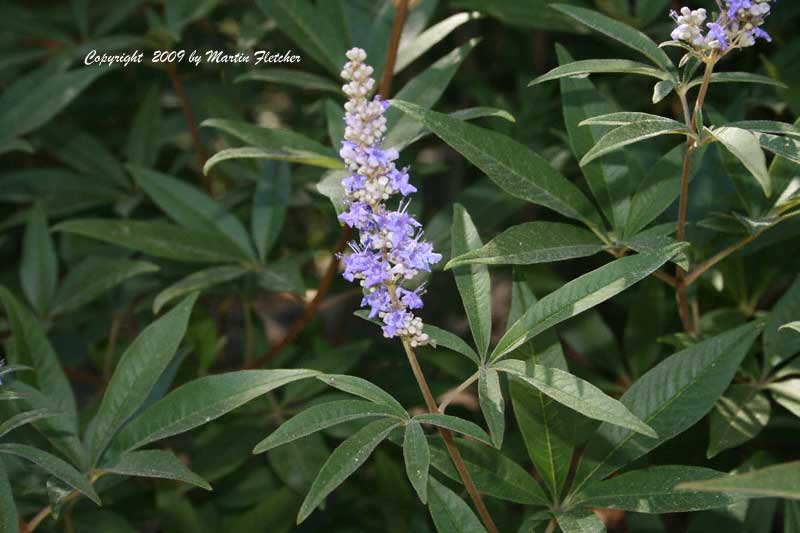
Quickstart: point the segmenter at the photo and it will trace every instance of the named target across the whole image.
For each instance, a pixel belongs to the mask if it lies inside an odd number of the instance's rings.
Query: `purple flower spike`
[[[424,324],[412,311],[423,307],[422,290],[409,290],[399,286],[403,281],[414,278],[421,272],[430,272],[431,266],[441,260],[441,255],[434,252],[431,244],[423,240],[419,222],[407,212],[408,203],[404,201],[397,210],[388,210],[385,202],[397,194],[406,197],[418,191],[411,183],[407,169],[397,169],[395,162],[399,157],[397,150],[383,148],[382,143],[386,129],[385,113],[390,103],[378,97],[368,98],[376,82],[371,77],[373,69],[364,63],[367,54],[362,50],[355,48],[347,52],[348,61],[342,71],[342,76],[347,82],[342,89],[349,98],[345,106],[345,135],[340,150],[340,155],[350,173],[342,182],[346,195],[347,208],[338,219],[349,227],[359,230],[359,243],[351,243],[352,253],[343,258],[345,279],[352,282],[358,280],[365,290],[361,305],[368,308],[370,318],[380,318],[383,324],[382,329],[385,337],[403,337],[413,346],[428,344],[431,339],[423,332]]]

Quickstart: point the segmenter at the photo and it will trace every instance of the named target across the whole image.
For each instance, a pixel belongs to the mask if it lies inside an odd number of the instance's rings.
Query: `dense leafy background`
[[[27,520],[51,503],[59,522],[43,521],[40,531],[266,531],[393,531],[474,530],[444,449],[432,441],[429,460],[436,479],[409,484],[400,447],[387,442],[300,527],[294,520],[320,468],[339,442],[355,433],[366,445],[408,416],[394,402],[355,380],[332,389],[330,375],[356,375],[382,387],[416,416],[423,404],[399,344],[384,342],[375,326],[352,315],[360,295],[337,277],[317,316],[290,346],[271,356],[318,286],[340,234],[334,201],[342,99],[336,79],[348,45],[365,46],[379,70],[387,49],[393,10],[389,1],[146,1],[3,2],[0,6],[0,258],[0,334],[6,359],[36,368],[2,374],[0,410],[0,531],[11,511],[2,508],[10,485],[18,511]],[[487,428],[460,429],[503,450],[465,441],[463,452],[502,532],[541,527],[537,511],[564,488],[572,456],[603,416],[592,410],[610,394],[633,412],[625,428],[603,423],[575,475],[584,480],[596,457],[613,457],[601,472],[652,465],[690,465],[692,471],[659,470],[647,473],[651,491],[669,491],[678,481],[712,479],[705,469],[744,472],[797,458],[800,335],[777,327],[800,318],[800,220],[784,222],[726,260],[691,288],[701,303],[703,339],[683,335],[672,291],[652,277],[550,330],[533,302],[611,259],[590,231],[571,225],[569,243],[555,255],[500,260],[502,242],[430,277],[425,320],[465,338],[476,332],[477,351],[452,339],[419,354],[435,395],[442,395],[475,372],[467,357],[486,359],[489,342],[520,349],[452,403],[448,412]],[[425,114],[428,107],[445,114],[469,108],[474,124],[511,138],[542,156],[530,161],[515,157],[526,173],[540,175],[544,160],[574,183],[574,198],[595,198],[599,164],[583,174],[578,162],[598,139],[577,121],[611,111],[641,111],[681,119],[673,94],[653,106],[653,78],[599,74],[590,80],[572,78],[528,87],[529,81],[572,58],[643,60],[637,53],[585,28],[540,0],[423,0],[409,16],[408,36],[447,19],[445,37],[417,57],[410,40],[402,48],[393,93],[402,103],[389,114],[392,142],[408,146],[402,156],[420,190],[413,205],[446,260],[525,222],[508,241],[544,239],[576,220],[603,227],[595,206],[524,201],[509,171],[507,187],[443,130],[449,118]],[[627,510],[600,513],[609,529],[636,531],[752,531],[799,531],[800,511],[795,502],[700,493],[662,499],[654,512],[626,493],[635,470],[581,490],[572,502]],[[715,84],[705,112],[712,124],[759,119],[794,123],[800,113],[800,4],[779,2],[767,27],[776,40],[725,59],[719,70],[757,72],[787,85]],[[704,154],[691,187],[688,233],[692,260],[700,262],[762,223],[769,206],[758,184],[714,145]],[[676,220],[675,198],[656,190],[662,209],[618,202],[612,189],[597,201],[616,238],[638,252],[662,247],[664,241],[644,239],[640,230]],[[242,64],[147,65],[152,50],[294,51],[304,59],[290,74]],[[658,160],[680,141],[667,135],[603,161],[629,167],[628,186],[674,179],[681,160]],[[657,43],[669,37],[668,0],[565,2],[594,9],[646,31]],[[683,378],[693,401],[656,410],[632,383],[669,355],[685,349],[697,368],[665,362],[663,389]],[[279,424],[309,406],[320,406],[321,420],[343,417],[346,422],[286,443],[262,442]],[[566,369],[598,388],[597,395],[566,400],[583,418],[550,400],[542,370]],[[90,51],[143,50],[146,64],[117,68],[83,68],[82,58]],[[491,307],[466,311],[459,297],[465,267],[479,286],[491,272]],[[419,423],[388,440],[403,444],[413,464],[427,464]],[[519,317],[547,332],[533,339],[502,334]],[[565,532],[594,526],[586,515],[564,513],[558,520]],[[636,256],[641,279],[671,257]],[[773,182],[785,184],[799,166],[783,161],[772,168]],[[763,318],[763,334],[748,352],[755,332],[735,327]],[[646,513],[717,507],[724,497],[725,508],[660,517]],[[539,354],[536,370],[519,366],[526,349]],[[667,443],[642,458],[654,445],[639,417]],[[315,484],[308,512],[329,493]],[[725,377],[705,376],[702,365],[724,368]],[[356,420],[367,408],[392,418]],[[250,367],[320,371],[243,372]],[[498,411],[499,386],[513,399]],[[81,473],[91,470],[99,477],[92,487]],[[603,449],[618,439],[623,452]],[[582,439],[561,433],[576,426]]]

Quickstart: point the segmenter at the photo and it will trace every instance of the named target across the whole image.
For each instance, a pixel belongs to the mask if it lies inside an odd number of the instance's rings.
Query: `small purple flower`
[[[714,22],[715,23],[708,23],[707,26],[709,28],[708,37],[710,40],[718,42],[721,49],[726,50],[728,49],[727,36],[725,29],[718,23]]]
[[[384,334],[387,338],[391,338],[397,336],[399,331],[405,329],[407,321],[410,317],[408,313],[405,310],[400,309],[394,310],[386,314],[383,320],[384,322],[383,330]]]
[[[770,34],[764,30],[759,27],[755,27],[757,28],[754,28],[753,33],[755,38],[760,38],[765,40],[768,42],[772,42],[772,38]]]
[[[381,313],[388,312],[391,308],[391,297],[390,297],[387,286],[379,286],[374,291],[366,293],[363,298],[361,303],[362,307],[370,307],[369,318],[373,319]]]

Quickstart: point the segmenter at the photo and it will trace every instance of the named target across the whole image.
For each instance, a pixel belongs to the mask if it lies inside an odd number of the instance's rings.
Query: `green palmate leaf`
[[[153,85],[147,92],[134,116],[125,147],[125,154],[128,162],[145,167],[155,166],[161,142],[161,130],[162,116],[160,104],[160,90],[158,85]]]
[[[670,207],[679,196],[683,162],[686,148],[684,144],[675,148],[660,158],[652,167],[644,179],[640,183],[632,198],[630,212],[624,233],[625,237],[631,237],[639,233],[650,223]],[[689,177],[690,181],[698,175],[706,148],[702,147],[695,152]]]
[[[48,339],[43,328],[30,311],[20,304],[8,290],[0,285],[0,298],[4,307],[13,338],[13,356],[9,358],[12,363],[27,364],[35,369],[35,385],[57,405],[66,412],[66,418],[70,423],[70,427],[77,428],[76,409],[75,399],[72,390],[60,364],[58,357]]]
[[[108,219],[74,219],[56,225],[53,229],[100,240],[139,251],[154,256],[177,261],[199,263],[224,263],[236,261],[241,255],[241,251],[226,239],[216,239],[216,234],[210,235],[171,224],[159,222]]]
[[[734,385],[725,396],[721,397],[710,417],[710,439],[706,457],[712,458],[722,451],[737,446],[754,438],[769,422],[771,407],[769,399],[758,388],[751,385]]]
[[[364,379],[353,376],[342,375],[338,374],[320,374],[315,376],[318,380],[329,386],[350,394],[358,396],[373,402],[389,406],[395,410],[395,416],[407,417],[407,411],[397,400],[388,393],[376,385]]]
[[[625,246],[639,253],[653,252],[678,243],[672,236],[676,232],[676,227],[674,223],[667,222],[663,224],[654,226],[621,241]],[[688,271],[689,267],[688,258],[685,252],[681,252],[674,257],[671,261]]]
[[[468,265],[454,269],[454,274],[459,293],[464,306],[476,347],[481,358],[485,358],[491,339],[491,281],[488,267],[481,265]],[[468,212],[460,204],[456,204],[454,208],[453,223],[451,236],[452,254],[455,257],[481,247],[482,242],[475,226]]]
[[[605,526],[598,516],[590,511],[574,511],[555,515],[556,519],[563,533],[604,533],[606,530]]]
[[[800,461],[772,466],[746,473],[720,477],[709,480],[684,483],[677,486],[677,490],[688,490],[704,492],[720,492],[746,495],[748,497],[770,497],[800,500]]]
[[[431,477],[428,484],[429,498],[428,506],[435,526],[439,533],[485,533],[486,529],[481,524],[479,520],[464,500],[449,489]]]
[[[288,383],[315,376],[317,372],[301,369],[295,370],[257,370],[241,371],[209,376],[192,381],[174,390],[140,414],[117,435],[112,444],[112,449],[117,452],[130,451],[164,438],[179,434],[209,422],[225,414],[255,398]]]
[[[408,40],[402,43],[399,49],[395,65],[394,72],[397,73],[401,71],[458,28],[467,22],[479,18],[479,13],[469,13],[465,12],[455,14],[441,21],[422,32],[416,38]]]
[[[608,129],[595,126],[585,127],[581,125],[582,121],[594,116],[607,114],[614,110],[604,95],[599,92],[589,79],[561,78],[560,83],[564,121],[568,133],[570,146],[577,161],[580,161],[591,149]],[[630,187],[627,168],[623,153],[582,167],[583,174],[590,189],[601,209],[614,228],[620,227],[627,217]],[[574,60],[566,50],[557,44],[556,51],[560,65]]]
[[[767,133],[755,133],[761,147],[777,155],[795,163],[800,164],[800,141],[797,137],[785,136],[778,136]]]
[[[62,314],[75,310],[93,301],[129,278],[139,275],[158,271],[159,267],[151,263],[143,261],[132,261],[124,259],[114,259],[99,257],[89,257],[80,263],[64,277],[59,287],[53,302],[51,313],[55,315]]]
[[[767,318],[763,338],[763,349],[767,362],[773,367],[778,365],[800,352],[800,336],[789,329],[782,328],[785,324],[800,315],[800,277],[798,277],[791,286],[775,305]]]
[[[488,447],[480,443],[461,440],[457,440],[458,447],[463,457],[465,465],[479,492],[500,499],[530,505],[548,505],[548,500],[540,486],[522,467],[492,447]],[[461,483],[460,477],[447,451],[441,445],[430,443],[431,465],[452,480]]]
[[[751,83],[769,85],[782,88],[788,88],[785,84],[777,80],[765,76],[747,72],[720,72],[712,74],[711,83]],[[696,78],[687,85],[687,91],[702,84],[702,78]]]
[[[508,354],[540,333],[557,324],[605,301],[626,289],[652,273],[682,250],[683,245],[675,245],[659,252],[639,254],[617,260],[572,281],[545,297],[528,309],[522,317],[510,326],[493,351],[490,360],[495,361]]]
[[[98,78],[112,69],[85,67],[66,72],[48,73],[38,71],[17,80],[12,86],[8,87],[0,101],[0,143],[21,136],[43,125],[56,115]]]
[[[97,471],[128,476],[170,479],[185,482],[210,491],[211,487],[204,479],[193,472],[171,452],[160,450],[145,450],[125,453],[112,462],[101,466]]]
[[[800,137],[800,128],[793,124],[788,123],[764,120],[748,120],[746,121],[741,121],[725,124],[725,126],[765,133],[776,134]]]
[[[405,113],[419,121],[490,177],[495,183],[512,196],[545,206],[568,217],[582,221],[590,225],[602,226],[600,217],[580,190],[554,169],[544,159],[521,144],[501,134],[472,125],[440,113],[430,111],[410,103],[393,100],[393,105]]]
[[[420,424],[416,421],[412,421],[406,425],[403,443],[403,451],[406,473],[408,478],[418,495],[423,504],[427,504],[428,494],[428,485],[430,461],[430,452],[425,434]]]
[[[420,423],[432,425],[450,430],[465,435],[485,444],[492,445],[492,439],[485,431],[475,424],[469,421],[453,416],[435,413],[424,413],[416,416],[412,419]]]
[[[768,198],[771,194],[771,179],[766,163],[766,159],[761,147],[757,136],[753,133],[743,129],[724,126],[711,130],[712,135],[733,155],[741,162],[759,183]]]
[[[759,322],[753,322],[694,345],[669,357],[641,377],[621,398],[621,402],[659,434],[657,439],[641,436],[629,430],[608,424],[601,425],[589,442],[576,475],[574,490],[578,491],[591,479],[602,479],[689,428],[709,412],[726,389],[761,328]]]
[[[20,413],[9,418],[0,424],[0,438],[17,428],[37,421],[42,419],[60,415],[60,413],[44,408]]]
[[[555,4],[552,8],[576,20],[582,24],[609,37],[642,54],[649,59],[662,70],[674,76],[675,68],[668,55],[653,41],[643,33],[622,22],[618,21],[589,9],[563,4]]]
[[[663,80],[669,79],[670,75],[663,71],[639,62],[621,59],[595,59],[589,60],[575,61],[555,68],[531,81],[527,86],[533,86],[545,82],[568,77],[579,77],[597,73],[617,73],[636,74],[653,77]]]
[[[396,100],[410,101],[421,107],[428,109],[435,105],[442,95],[460,66],[480,40],[474,39],[455,49],[432,65],[402,88],[396,95]],[[387,131],[384,145],[400,150],[424,133],[424,126],[413,117],[407,115],[393,105],[386,111]]]
[[[19,533],[19,519],[10,484],[8,478],[1,461],[0,462],[0,531],[7,533]]]
[[[243,74],[235,78],[234,82],[237,83],[244,81],[254,81],[274,83],[296,87],[306,90],[314,90],[330,92],[338,95],[342,93],[341,86],[333,82],[328,79],[318,75],[292,69],[274,68],[268,69],[256,70]],[[342,63],[347,59],[342,58]]]
[[[322,467],[311,487],[298,513],[297,524],[302,523],[324,500],[328,495],[361,466],[365,463],[374,450],[389,434],[393,430],[401,424],[396,420],[378,420],[367,425],[337,447]]]
[[[633,512],[657,514],[687,512],[726,507],[740,502],[743,498],[730,494],[709,494],[697,492],[678,491],[674,487],[680,483],[715,479],[728,475],[711,469],[692,466],[657,466],[624,473],[606,481],[592,483],[572,498],[573,505],[620,509]]]
[[[286,130],[273,129],[257,126],[243,122],[219,119],[210,119],[203,122],[201,126],[218,129],[252,146],[245,148],[237,148],[225,150],[214,155],[205,165],[204,169],[206,173],[218,163],[225,160],[235,158],[252,158],[290,161],[325,168],[340,169],[344,166],[334,151],[300,134]]]
[[[583,126],[595,125],[614,126],[619,126],[644,121],[663,121],[667,123],[674,123],[673,119],[647,113],[635,112],[615,112],[591,117],[584,120],[578,125]]]
[[[196,291],[202,291],[219,284],[225,283],[241,277],[249,271],[243,267],[233,266],[219,266],[196,272],[176,282],[159,292],[153,303],[153,313],[157,315],[165,305],[177,298]]]
[[[538,221],[526,223],[511,227],[481,247],[453,257],[444,268],[448,269],[473,264],[504,265],[525,265],[558,261],[589,256],[602,251],[604,245],[591,231],[570,224]]]
[[[87,430],[85,437],[90,453],[91,464],[96,465],[111,440],[127,421],[135,414],[150,395],[161,376],[172,360],[184,336],[197,294],[193,294],[185,299],[172,310],[143,330],[123,354],[112,376],[97,412]]]
[[[129,165],[129,169],[136,181],[155,203],[176,222],[187,229],[215,236],[220,240],[227,239],[239,250],[241,259],[254,259],[256,255],[246,230],[238,219],[224,210],[224,208],[203,192],[192,186],[168,175],[141,167]]]
[[[44,315],[48,310],[55,294],[58,281],[58,261],[52,239],[47,227],[47,217],[41,205],[36,204],[30,211],[22,242],[22,254],[20,260],[20,278],[22,288],[27,298],[39,315]]]
[[[505,404],[500,383],[499,376],[496,369],[481,367],[479,371],[478,391],[479,395],[479,403],[480,407],[488,426],[494,446],[498,449],[502,447],[505,425]]]
[[[326,19],[320,8],[308,0],[294,0],[288,3],[276,0],[258,0],[256,3],[267,16],[273,18],[284,33],[298,46],[314,60],[324,67],[332,74],[338,75],[345,60],[346,43],[343,35],[336,31],[337,26]]]
[[[283,226],[289,200],[291,183],[289,165],[283,162],[282,164],[266,165],[270,175],[262,176],[258,182],[253,199],[253,203],[251,219],[251,233],[257,249],[259,258],[262,263],[266,260],[267,255],[276,242]]]
[[[658,438],[657,433],[633,414],[620,402],[608,396],[590,383],[563,370],[518,360],[505,360],[495,366],[496,370],[505,372],[531,386],[560,403],[592,419],[603,421],[628,429],[652,438]]]
[[[255,446],[253,453],[257,454],[265,452],[282,445],[330,427],[349,421],[374,417],[390,417],[397,420],[397,414],[394,408],[377,403],[359,400],[344,400],[324,403],[312,406],[285,422],[275,431]]]
[[[797,378],[768,384],[768,387],[774,400],[780,405],[796,416],[800,418],[800,379],[795,379]]]
[[[585,165],[594,160],[606,154],[617,151],[628,145],[658,136],[667,134],[692,135],[685,125],[673,120],[660,120],[641,121],[617,127],[599,139],[597,143],[581,160],[581,165]]]
[[[424,324],[424,333],[428,334],[436,347],[444,347],[461,354],[467,357],[477,364],[480,364],[480,359],[477,353],[463,340],[459,337],[447,331],[432,325]]]
[[[20,444],[0,444],[0,455],[10,455],[19,457],[35,464],[69,486],[85,495],[100,506],[100,500],[92,486],[85,477],[72,466],[57,457],[33,447]]]

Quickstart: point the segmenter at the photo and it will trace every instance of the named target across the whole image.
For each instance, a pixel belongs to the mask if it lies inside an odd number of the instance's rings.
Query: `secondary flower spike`
[[[704,33],[703,23],[707,20],[707,11],[703,9],[692,10],[687,7],[681,8],[680,12],[672,11],[671,16],[676,23],[676,27],[671,34],[672,40],[684,42],[701,54],[706,54],[718,49],[724,53],[732,49],[750,47],[760,38],[771,42],[771,36],[761,28],[771,10],[771,0],[725,0],[718,3],[722,9],[716,20],[704,24],[708,31]]]
[[[345,267],[344,278],[352,282],[358,280],[365,291],[361,306],[370,308],[370,318],[381,318],[384,337],[405,337],[413,347],[430,343],[428,335],[424,333],[422,320],[414,315],[413,310],[423,308],[422,289],[408,290],[400,286],[404,280],[410,280],[422,271],[430,272],[430,266],[441,260],[441,255],[434,252],[432,245],[424,240],[420,223],[407,212],[408,200],[400,200],[397,210],[390,210],[385,203],[394,196],[406,197],[418,190],[409,181],[408,169],[397,169],[395,162],[399,156],[398,151],[382,147],[386,126],[385,112],[389,103],[371,95],[375,86],[372,67],[366,64],[366,52],[355,47],[346,53],[348,60],[340,75],[346,82],[342,89],[349,99],[345,105],[345,132],[340,155],[351,174],[341,182],[346,192],[346,211],[339,216],[341,222],[359,231],[358,241],[349,243],[353,252],[342,258]]]

